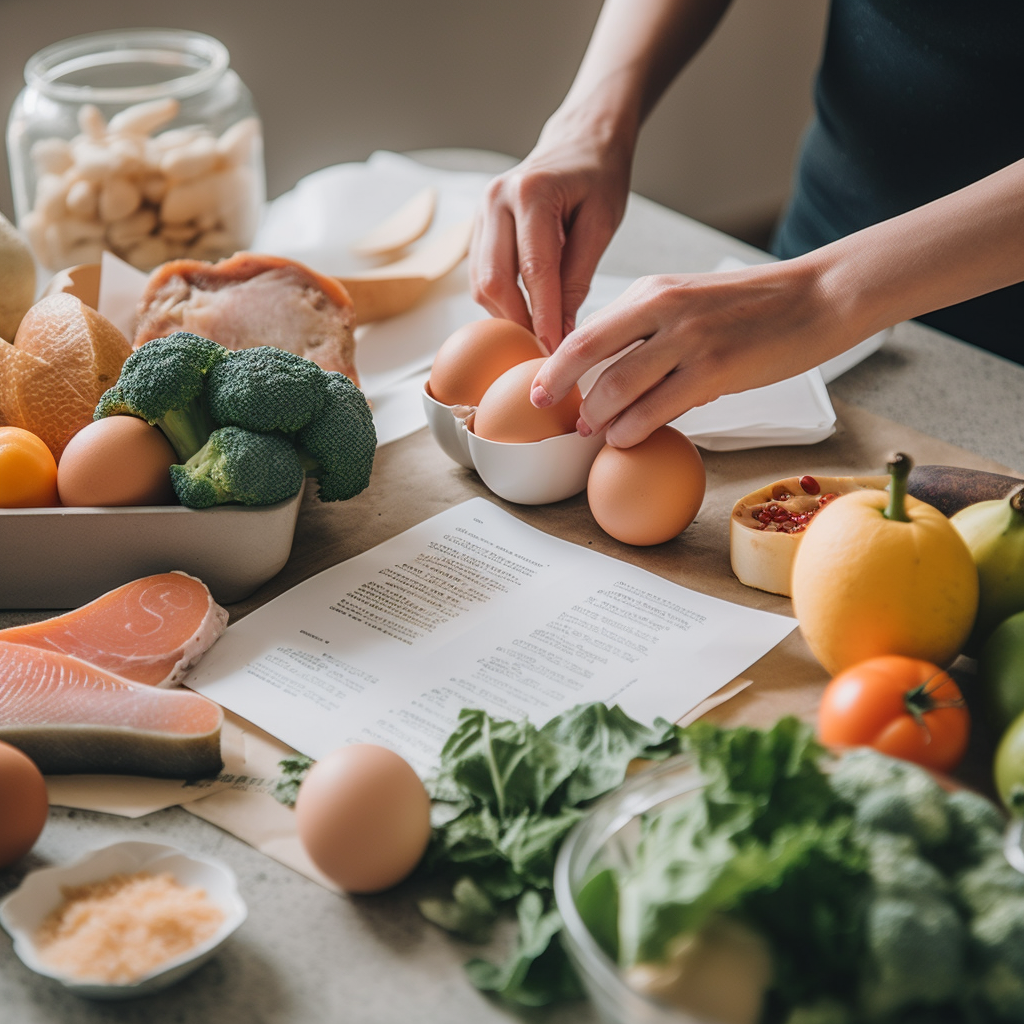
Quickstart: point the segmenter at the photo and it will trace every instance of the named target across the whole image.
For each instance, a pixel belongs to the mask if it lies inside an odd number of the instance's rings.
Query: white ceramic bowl
[[[219,604],[241,601],[283,568],[289,556],[302,495],[302,490],[293,498],[266,507],[224,505],[198,511],[179,506],[0,509],[0,609],[60,609],[80,606],[123,584],[150,574],[179,569],[204,581]]]
[[[473,409],[463,406],[446,406],[437,401],[424,386],[422,397],[429,428],[438,444],[453,460],[467,468],[475,469],[487,487],[498,496],[515,503],[532,505],[552,503],[572,497],[585,489],[591,466],[604,444],[604,432],[585,438],[574,432],[532,443],[512,444],[492,441],[478,436],[471,430]]]
[[[0,904],[0,923],[13,938],[15,953],[32,971],[55,980],[82,997],[105,1000],[121,1000],[149,994],[165,988],[186,976],[207,961],[246,918],[247,909],[239,894],[234,873],[220,862],[187,854],[172,846],[143,842],[121,842],[92,852],[68,865],[46,868],[31,872],[17,889]],[[32,937],[42,922],[62,901],[61,887],[87,884],[121,872],[132,873],[139,871],[168,872],[182,885],[203,887],[208,898],[224,912],[224,920],[216,934],[196,947],[156,968],[133,983],[119,984],[88,982],[61,973],[41,962]]]

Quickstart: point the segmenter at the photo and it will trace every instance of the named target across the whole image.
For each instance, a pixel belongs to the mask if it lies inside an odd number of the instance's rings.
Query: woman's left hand
[[[630,447],[684,412],[726,394],[773,383],[809,369],[862,340],[857,330],[845,323],[826,284],[827,278],[816,261],[805,258],[710,274],[662,275],[638,279],[625,293],[570,333],[535,377],[531,399],[539,407],[561,399],[587,370],[641,342],[604,369],[582,403],[578,430],[586,436],[608,426],[607,443],[617,447]]]

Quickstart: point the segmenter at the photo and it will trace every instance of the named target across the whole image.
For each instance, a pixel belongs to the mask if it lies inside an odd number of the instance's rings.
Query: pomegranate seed
[[[806,494],[817,495],[820,491],[820,486],[816,479],[809,475],[805,475],[800,479],[799,484]]]

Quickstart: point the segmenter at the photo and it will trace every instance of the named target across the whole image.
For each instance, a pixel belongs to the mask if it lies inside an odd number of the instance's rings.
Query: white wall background
[[[377,148],[401,150],[450,146],[484,148],[523,157],[571,81],[600,8],[600,0],[279,0],[175,0],[174,4],[129,0],[0,0],[0,110],[7,111],[21,87],[24,62],[40,47],[79,33],[128,27],[182,27],[208,32],[228,45],[234,67],[250,87],[264,121],[269,196],[279,195],[305,174],[332,163],[362,159]],[[822,38],[826,0],[736,0],[716,35],[674,86],[647,125],[637,159],[633,188],[638,192],[713,225],[736,232],[771,215],[786,197],[794,148],[810,110],[811,84]],[[13,216],[6,161],[0,167],[0,211]]]

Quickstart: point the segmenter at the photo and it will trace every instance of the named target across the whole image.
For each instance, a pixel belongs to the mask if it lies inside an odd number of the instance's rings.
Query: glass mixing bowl
[[[620,788],[599,801],[563,842],[555,865],[554,884],[555,901],[565,924],[561,940],[602,1020],[609,1024],[716,1024],[655,1002],[629,986],[617,964],[597,944],[577,910],[576,897],[586,883],[597,873],[608,868],[622,869],[631,866],[640,836],[640,818],[644,814],[689,797],[701,789],[704,782],[693,759],[684,754],[635,775]]]

